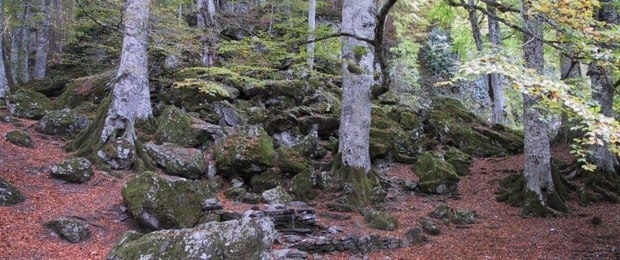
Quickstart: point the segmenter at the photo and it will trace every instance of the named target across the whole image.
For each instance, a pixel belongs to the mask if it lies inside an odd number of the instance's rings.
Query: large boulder
[[[73,138],[74,137],[89,126],[90,120],[85,116],[70,109],[64,109],[62,110],[55,110],[48,113],[39,120],[35,129],[39,132],[51,135],[57,135],[69,138]]]
[[[51,170],[51,176],[53,177],[71,182],[79,183],[83,183],[88,181],[92,178],[93,172],[92,163],[88,159],[81,157],[72,158],[65,160],[58,164],[53,166]]]
[[[146,150],[150,157],[154,159],[157,164],[163,168],[166,173],[192,179],[198,179],[203,176],[207,168],[207,163],[201,150],[193,148],[188,148],[180,147],[176,145],[168,143],[164,143],[163,145],[157,145],[154,143],[150,142],[145,144]]]
[[[85,102],[89,101],[95,103],[99,103],[107,94],[111,89],[108,84],[116,76],[117,70],[110,70],[104,72],[88,76],[77,78],[68,84],[65,90],[56,100],[55,105],[57,109],[71,108],[72,109],[76,108]]]
[[[259,259],[272,259],[270,248],[277,235],[273,222],[267,217],[250,217],[251,211],[245,213],[242,219],[223,222],[210,222],[198,225],[195,228],[163,230],[141,235],[133,231],[128,232],[112,249],[106,259],[111,260],[144,259]]]
[[[206,199],[212,197],[213,193],[206,184],[198,181],[194,181],[172,176],[163,175],[152,172],[143,172],[132,177],[125,185],[122,190],[123,200],[127,205],[129,213],[137,220],[137,222],[148,229],[156,230],[160,229],[183,228],[193,227],[198,221],[202,215],[202,202]]]
[[[137,156],[134,144],[130,142],[126,139],[121,137],[119,137],[112,139],[108,140],[104,146],[98,152],[97,150],[97,154],[111,169],[118,170],[122,170],[129,169],[137,159]]]
[[[459,176],[463,176],[470,175],[471,173],[470,167],[473,162],[473,158],[469,155],[461,151],[460,149],[450,146],[446,152],[445,151],[444,157],[447,162],[453,166],[456,172]]]
[[[26,197],[20,193],[18,189],[12,185],[12,184],[0,177],[0,206],[14,205],[23,201],[27,198]]]
[[[240,177],[247,181],[255,174],[261,173],[263,171],[276,165],[277,153],[273,146],[272,139],[263,128],[258,126],[249,125],[237,127],[236,131],[221,141],[214,149],[214,154],[218,169],[223,177],[232,178],[236,176]]]
[[[185,147],[195,147],[207,144],[211,144],[215,141],[220,139],[226,135],[225,131],[221,126],[212,124],[193,117],[174,106],[168,106],[162,113],[158,120],[158,126],[155,133],[155,141],[163,143],[173,143]]]
[[[43,225],[50,229],[63,239],[72,243],[78,243],[90,238],[91,234],[90,230],[88,229],[87,224],[83,221],[78,219],[72,218],[61,217],[47,222]]]
[[[50,111],[52,110],[52,104],[51,100],[44,95],[35,91],[26,89],[21,89],[6,97],[9,102],[8,109],[10,113],[14,116],[19,118],[36,119],[40,119]]]
[[[443,159],[443,157],[433,152],[426,152],[420,156],[417,162],[412,166],[415,173],[419,178],[419,185],[422,192],[435,194],[450,194],[457,191],[459,181],[459,177],[455,171],[454,167]]]
[[[441,144],[455,146],[467,154],[487,157],[520,153],[523,147],[523,135],[517,131],[511,130],[500,125],[489,126],[486,122],[465,108],[461,102],[455,99],[447,98],[442,98],[433,101],[432,107],[428,112],[427,124],[425,128],[430,135],[436,138],[436,141]]]

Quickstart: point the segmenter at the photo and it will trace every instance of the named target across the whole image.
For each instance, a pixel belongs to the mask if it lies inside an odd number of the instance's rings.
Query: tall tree
[[[214,0],[198,0],[198,5],[199,9],[198,14],[198,27],[203,29],[204,31],[202,39],[203,48],[201,57],[201,61],[204,66],[212,66],[216,59],[217,54],[216,51],[219,33],[215,16],[215,9]]]
[[[71,149],[77,149],[77,155],[82,156],[91,155],[95,153],[106,163],[114,169],[125,169],[131,167],[137,159],[143,159],[141,149],[136,150],[136,146],[139,142],[136,137],[135,127],[137,123],[147,121],[152,118],[149,86],[147,53],[148,37],[148,21],[150,0],[127,0],[124,12],[124,33],[120,63],[108,105],[106,113],[101,113],[92,125],[67,147]],[[93,139],[93,135],[98,137]]]
[[[31,5],[30,0],[24,0],[22,3],[23,7],[23,11],[20,15],[21,29],[19,36],[21,37],[20,41],[20,45],[19,58],[21,59],[19,68],[20,68],[19,74],[21,83],[29,82],[30,78],[30,64],[29,60],[30,52],[30,38],[31,34],[30,30],[31,10]]]
[[[33,79],[43,79],[46,75],[47,64],[48,60],[49,48],[50,23],[51,25],[50,16],[50,0],[41,0],[41,4],[39,12],[42,23],[38,30],[37,34],[37,38],[36,55],[35,64],[33,72]]]
[[[309,32],[308,36],[307,53],[308,56],[307,61],[309,69],[312,70],[314,65],[314,57],[315,45],[314,38],[315,40],[316,22],[316,0],[309,0],[308,23],[308,27]]]
[[[523,214],[527,215],[544,216],[552,216],[556,215],[558,211],[567,211],[566,207],[556,191],[552,170],[551,159],[550,142],[548,133],[549,127],[547,122],[544,117],[544,113],[537,105],[541,98],[524,92],[523,97],[524,143],[525,165],[523,173],[525,180],[525,198],[523,210]],[[528,11],[531,7],[529,2],[524,2],[523,11],[524,27],[530,33],[524,34],[523,48],[526,67],[535,70],[538,74],[542,74],[544,69],[543,46],[543,31],[541,19],[538,16],[529,14]],[[537,86],[530,86],[531,89]]]
[[[490,96],[493,102],[492,117],[491,122],[499,124],[504,124],[506,123],[504,115],[505,98],[502,83],[502,76],[498,73],[490,73],[489,76],[489,90],[492,92]],[[488,30],[489,40],[494,51],[499,48],[500,48],[502,43],[501,34],[499,23],[495,18],[496,14],[496,9],[491,4],[487,4],[487,7],[491,15],[487,17],[488,23]]]
[[[9,92],[9,88],[6,70],[5,71],[4,54],[4,48],[3,44],[4,34],[4,29],[0,34],[0,105],[5,105],[5,97]],[[2,26],[2,28],[7,28],[5,27],[4,12],[4,1],[0,0],[0,23]]]

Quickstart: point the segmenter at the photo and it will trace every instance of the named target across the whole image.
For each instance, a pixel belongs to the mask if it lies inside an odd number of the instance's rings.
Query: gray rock
[[[92,178],[93,172],[93,167],[91,162],[87,158],[81,157],[72,158],[65,160],[51,168],[51,176],[55,178],[77,183],[83,183],[88,181]]]
[[[277,234],[273,222],[266,217],[256,218],[244,217],[243,219],[223,222],[210,222],[198,225],[193,228],[164,230],[152,232],[141,236],[133,232],[128,232],[112,249],[106,259],[110,260],[133,259],[266,259],[272,259],[270,248]]]
[[[226,178],[232,178],[237,176],[242,178],[249,181],[252,175],[260,173],[276,165],[277,154],[274,148],[271,138],[262,127],[250,125],[235,128],[235,132],[224,139],[214,147],[214,155],[217,165],[219,174]]]
[[[57,219],[46,222],[44,226],[52,230],[62,238],[72,243],[78,243],[83,241],[87,239],[92,235],[86,224],[82,221],[77,219],[61,217]]]
[[[467,225],[475,223],[477,216],[476,212],[472,210],[456,210],[454,213],[452,220],[453,223],[459,225]]]
[[[431,221],[423,219],[422,219],[419,221],[421,225],[424,232],[425,233],[434,236],[439,235],[441,231],[435,223]]]
[[[113,140],[109,140],[102,149],[97,152],[97,156],[99,156],[106,164],[110,165],[111,169],[116,170],[122,170],[129,169],[137,159],[136,155],[135,146],[127,140],[123,138],[119,137]]]
[[[21,194],[17,188],[12,185],[12,184],[0,177],[0,206],[4,206],[13,205],[21,202],[25,200],[26,198],[25,196]]]
[[[11,114],[12,115],[19,118],[36,119],[40,119],[47,113],[52,110],[52,104],[51,100],[42,94],[31,90],[23,89],[23,88],[7,96],[7,100],[9,101],[8,109]]]
[[[5,137],[7,141],[18,146],[31,149],[34,148],[34,143],[32,139],[29,134],[25,131],[21,130],[16,130],[8,132],[7,132]]]
[[[292,196],[281,186],[276,186],[278,187],[268,190],[264,191],[262,194],[263,199],[269,204],[277,204],[286,203],[293,200]]]
[[[129,213],[138,221],[136,222],[149,229],[154,229],[187,228],[195,225],[203,214],[203,203],[206,199],[214,197],[207,185],[199,181],[194,181],[178,177],[171,176],[150,172],[144,172],[131,177],[123,188],[122,193],[124,201],[127,205]]]
[[[205,200],[204,201],[202,205],[204,211],[208,211],[219,210],[223,209],[223,204],[216,198],[209,198]]]
[[[276,260],[292,260],[307,259],[309,255],[305,252],[295,249],[281,249],[279,250],[274,250],[272,254],[273,254],[273,258]]]
[[[419,178],[419,186],[421,191],[426,193],[441,194],[450,194],[457,191],[458,185],[460,179],[453,166],[444,160],[442,156],[432,152],[426,152],[420,156],[417,162],[412,166],[415,173]]]
[[[207,168],[207,164],[202,151],[194,148],[185,148],[169,143],[165,143],[162,145],[156,145],[155,143],[149,142],[144,145],[149,156],[154,159],[157,164],[163,168],[165,173],[192,179],[198,179],[203,176]]]
[[[76,136],[90,125],[90,120],[85,116],[67,108],[62,110],[55,110],[48,113],[39,120],[35,128],[38,132],[51,135],[57,135],[69,138],[72,138]]]
[[[180,61],[178,57],[175,55],[169,55],[165,57],[163,67],[164,65],[164,70],[168,71],[172,71],[178,69],[180,65]]]

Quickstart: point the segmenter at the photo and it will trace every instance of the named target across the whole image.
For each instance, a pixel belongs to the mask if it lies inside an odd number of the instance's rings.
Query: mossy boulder
[[[207,163],[201,150],[193,148],[188,148],[180,147],[176,145],[168,143],[165,143],[161,145],[156,145],[155,143],[149,142],[144,145],[145,148],[150,157],[154,159],[157,164],[162,167],[165,173],[191,179],[198,179],[203,176],[207,168]]]
[[[419,178],[419,186],[421,190],[426,193],[439,194],[450,194],[457,191],[459,181],[459,177],[452,165],[445,161],[441,155],[433,152],[427,152],[422,154],[418,160],[413,166],[413,170]]]
[[[5,137],[7,141],[18,146],[31,149],[34,148],[34,142],[30,136],[26,131],[20,130],[15,130],[13,131],[7,132]]]
[[[68,138],[72,138],[76,136],[90,125],[90,120],[85,116],[70,109],[64,109],[62,110],[55,110],[48,113],[39,120],[35,128],[38,132],[51,135],[57,135]]]
[[[91,237],[91,233],[84,221],[78,219],[72,218],[61,217],[47,222],[43,225],[50,229],[60,237],[65,240],[72,243],[78,243],[83,241]]]
[[[370,153],[371,159],[382,158],[391,158],[399,162],[406,163],[412,163],[415,161],[416,151],[409,136],[406,132],[396,125],[394,125],[389,127],[391,128],[382,129],[371,127],[369,137],[370,135]]]
[[[124,186],[122,191],[123,199],[127,205],[129,213],[136,219],[138,223],[148,229],[154,230],[161,229],[184,228],[193,227],[202,216],[202,202],[207,199],[213,197],[213,193],[206,184],[199,181],[193,181],[182,178],[164,175],[152,172],[144,172],[131,177]]]
[[[398,220],[393,216],[388,213],[372,209],[366,209],[361,212],[364,216],[366,222],[370,227],[381,230],[392,231],[398,229]]]
[[[142,259],[186,259],[190,260],[207,259],[271,259],[270,248],[277,235],[273,222],[268,217],[250,218],[248,212],[242,219],[223,222],[210,222],[198,225],[193,228],[162,230],[142,235],[133,231],[126,233],[107,255],[106,259],[111,260]]]
[[[65,160],[56,165],[51,168],[51,176],[55,178],[77,183],[83,183],[88,181],[92,178],[93,172],[93,166],[91,162],[87,159],[82,157],[77,157]]]
[[[174,143],[186,147],[195,147],[200,144],[203,140],[198,136],[198,132],[192,129],[192,117],[175,106],[168,106],[161,114],[157,121],[158,126],[155,133],[155,141],[161,142]]]
[[[21,89],[7,96],[7,100],[9,101],[8,109],[11,114],[12,115],[19,118],[33,119],[37,120],[41,118],[53,109],[52,103],[50,99],[44,95],[35,91],[26,89]]]
[[[26,198],[25,196],[21,194],[17,188],[7,181],[1,177],[0,178],[0,206],[4,206],[13,205],[21,202],[25,200]]]
[[[278,160],[277,165],[280,169],[281,173],[285,175],[291,176],[309,169],[309,163],[307,159],[300,153],[296,150],[292,148],[286,147],[281,147],[277,149],[278,156]]]
[[[467,154],[472,155],[488,157],[493,156],[514,154],[522,152],[523,144],[523,134],[499,125],[491,126],[471,112],[466,109],[461,102],[455,99],[447,98],[442,98],[433,101],[432,107],[428,112],[428,121],[425,128],[429,134],[437,139],[436,141],[440,144],[455,146]]]
[[[237,176],[242,178],[247,181],[255,174],[260,173],[276,165],[277,153],[273,145],[272,139],[262,127],[250,125],[237,127],[233,133],[222,140],[219,144],[214,147],[214,154],[218,170],[222,176],[229,178]]]
[[[94,103],[99,103],[107,94],[110,90],[108,84],[113,79],[116,74],[116,70],[110,70],[101,73],[78,78],[69,83],[68,84],[65,90],[58,98],[55,103],[56,109],[60,109],[69,108],[73,109],[88,101]]]
[[[280,186],[275,187],[275,188],[267,190],[262,193],[262,197],[265,202],[269,204],[283,204],[289,202],[293,200],[292,196],[281,186]]]
[[[127,139],[120,137],[109,139],[99,151],[97,151],[97,156],[102,160],[114,170],[122,170],[129,169],[137,160],[136,148],[133,143],[129,142]]]
[[[263,191],[271,189],[283,184],[285,181],[285,176],[278,171],[272,169],[268,169],[260,174],[253,175],[250,180],[250,184],[252,188],[255,192],[262,193]]]
[[[469,155],[463,152],[459,149],[454,147],[449,146],[447,151],[444,153],[444,157],[447,162],[453,166],[456,172],[460,176],[466,176],[471,174],[470,166],[473,162],[473,158]]]
[[[315,180],[311,177],[313,177],[309,170],[305,171],[297,174],[291,178],[289,186],[289,190],[292,195],[298,200],[307,201],[315,199],[318,195],[318,190],[314,189],[315,185]]]

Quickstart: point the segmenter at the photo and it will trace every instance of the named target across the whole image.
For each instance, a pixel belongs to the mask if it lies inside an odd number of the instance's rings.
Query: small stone
[[[206,211],[219,210],[223,209],[223,204],[216,198],[207,198],[203,203],[203,210]]]
[[[45,223],[44,226],[52,230],[62,238],[72,243],[78,243],[83,241],[89,238],[91,234],[86,225],[83,221],[75,219],[67,218],[62,217]]]

